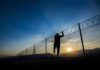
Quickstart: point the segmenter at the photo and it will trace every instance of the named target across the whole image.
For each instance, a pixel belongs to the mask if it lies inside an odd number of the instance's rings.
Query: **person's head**
[[[59,33],[56,33],[56,36],[59,36]]]

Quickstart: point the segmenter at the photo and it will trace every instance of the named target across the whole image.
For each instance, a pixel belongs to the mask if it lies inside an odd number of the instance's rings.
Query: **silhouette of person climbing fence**
[[[55,49],[57,49],[57,58],[59,56],[60,50],[60,40],[62,36],[63,38],[64,34],[62,30],[62,35],[58,34],[60,33],[56,33],[55,37],[54,35],[54,51],[53,51],[55,54]]]

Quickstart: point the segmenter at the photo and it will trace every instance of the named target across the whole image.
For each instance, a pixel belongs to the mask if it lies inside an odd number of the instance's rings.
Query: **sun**
[[[71,53],[73,52],[73,49],[71,47],[67,47],[69,48],[66,48],[66,52]]]

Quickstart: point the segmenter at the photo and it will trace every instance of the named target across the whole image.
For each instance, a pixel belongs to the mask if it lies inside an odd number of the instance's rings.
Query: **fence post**
[[[45,40],[45,54],[47,54],[47,37]]]
[[[27,54],[27,48],[26,50],[26,56]]]
[[[81,30],[80,23],[78,23],[78,27],[80,35],[81,42],[83,50],[83,56],[85,56],[85,51],[83,38]]]
[[[36,54],[35,45],[34,43],[33,50],[33,54]]]

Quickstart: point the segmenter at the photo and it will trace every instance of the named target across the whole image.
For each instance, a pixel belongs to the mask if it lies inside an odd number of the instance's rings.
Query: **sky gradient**
[[[56,33],[64,29],[64,28],[79,22],[86,20],[86,19],[98,14],[99,12],[100,7],[99,3],[94,0],[1,0],[0,5],[0,19],[1,17],[0,22],[0,56],[5,56],[14,55],[20,51],[26,48],[31,46],[36,43],[37,43],[42,40],[46,37],[47,37]]]

